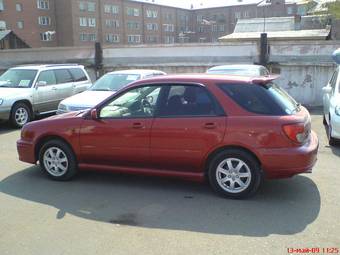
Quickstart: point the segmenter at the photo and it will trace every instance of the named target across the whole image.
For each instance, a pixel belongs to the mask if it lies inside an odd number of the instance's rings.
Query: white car
[[[210,68],[206,71],[206,73],[211,74],[226,74],[230,75],[251,76],[266,76],[270,74],[267,68],[261,65],[239,64],[241,65],[223,65],[217,66]]]
[[[122,88],[135,81],[141,79],[153,77],[167,74],[163,72],[158,70],[152,70],[138,69],[136,70],[129,70],[117,71],[108,73],[103,76],[98,80],[86,91],[68,98],[60,102],[58,109],[57,114],[67,113],[67,112],[83,110],[89,109],[95,106],[101,102],[115,93]]]
[[[327,85],[328,86],[323,87],[323,102],[324,120],[324,124],[329,126],[328,132],[329,144],[334,145],[338,139],[340,141],[340,48],[333,53],[333,58],[338,65],[330,80]]]

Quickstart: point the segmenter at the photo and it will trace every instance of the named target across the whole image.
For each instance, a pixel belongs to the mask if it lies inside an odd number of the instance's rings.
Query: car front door
[[[58,105],[57,94],[57,83],[55,75],[53,71],[51,70],[47,70],[45,71],[41,71],[38,77],[35,85],[35,89],[33,94],[34,110],[39,113],[47,112],[49,111],[56,110]]]
[[[84,164],[116,167],[147,168],[150,164],[150,135],[156,101],[160,92],[160,87],[152,86],[145,86],[129,90],[119,95],[98,108],[98,119],[85,119],[81,127],[80,137],[81,160]]]
[[[197,172],[201,170],[203,160],[209,151],[222,141],[225,133],[226,125],[226,116],[214,97],[209,93],[205,87],[196,85],[169,85],[166,92],[162,93],[159,105],[160,108],[156,115],[152,128],[150,149],[153,168],[171,171],[192,172]]]

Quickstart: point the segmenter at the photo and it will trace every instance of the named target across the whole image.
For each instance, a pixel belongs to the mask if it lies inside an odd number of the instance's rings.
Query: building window
[[[204,27],[203,26],[199,26],[198,28],[198,32],[201,33],[205,32],[204,31]]]
[[[6,22],[2,20],[0,20],[0,30],[6,30],[7,29],[6,24]]]
[[[250,16],[250,15],[249,11],[245,11],[244,14],[244,18],[249,18]]]
[[[148,23],[146,24],[147,30],[152,31],[157,31],[158,29],[158,24],[154,23]]]
[[[115,5],[104,5],[104,12],[107,13],[118,14],[119,12],[119,7]]]
[[[109,27],[112,28],[110,27],[117,28],[119,27],[119,21],[117,20],[107,20],[105,21],[106,27]]]
[[[225,32],[225,26],[223,23],[222,25],[218,25],[218,32]]]
[[[87,25],[87,18],[85,17],[81,17],[79,18],[80,22],[80,26],[82,27],[86,27]]]
[[[218,27],[215,23],[213,26],[212,24],[212,30],[213,32],[217,32],[218,31]]]
[[[287,6],[287,13],[288,15],[292,15],[293,13],[293,7],[289,6],[288,8]]]
[[[0,0],[0,11],[3,11],[4,9],[4,5],[3,0]]]
[[[165,16],[165,20],[171,21],[172,19],[173,21],[173,15],[170,13],[166,13]]]
[[[165,36],[164,39],[164,43],[167,44],[172,44],[176,41],[175,40],[174,36]]]
[[[128,21],[127,24],[127,28],[131,30],[139,30],[140,26],[141,25],[137,22]]]
[[[40,33],[41,41],[52,41],[53,39],[53,38],[52,34],[48,32],[43,32],[45,33]]]
[[[141,35],[128,35],[128,43],[140,43],[141,41]]]
[[[146,36],[146,42],[149,43],[158,43],[158,37],[156,36]]]
[[[80,41],[88,41],[88,34],[82,33],[80,35]]]
[[[97,34],[89,34],[88,37],[89,37],[89,41],[96,41],[97,36],[95,35]]]
[[[163,24],[164,30],[166,32],[174,32],[174,24]]]
[[[130,16],[137,16],[135,17],[139,16],[139,9],[135,8],[128,7],[127,10],[127,15]]]
[[[157,18],[158,14],[159,13],[155,10],[147,10],[146,13],[147,18]]]
[[[38,21],[39,25],[46,26],[47,26],[51,25],[51,21],[50,17],[44,16],[40,16],[38,19]]]
[[[49,8],[49,0],[37,0],[37,8],[39,9],[43,9],[48,10]]]
[[[17,28],[19,29],[23,29],[24,27],[24,22],[22,21],[18,21],[17,24]]]
[[[235,12],[234,15],[235,15],[235,19],[240,19],[241,17],[241,12]]]
[[[111,43],[119,43],[120,39],[119,41],[119,35],[113,34],[107,34],[106,37],[106,42]]]
[[[87,7],[88,12],[95,12],[96,6],[94,2],[88,2],[88,9]]]
[[[96,19],[94,18],[88,18],[88,26],[91,27],[96,27]]]
[[[203,20],[203,16],[201,15],[197,15],[197,23],[202,23]]]
[[[79,10],[83,12],[87,11],[86,10],[86,3],[82,1],[80,2],[79,3]]]
[[[16,11],[18,12],[22,12],[22,11],[23,7],[22,9],[22,4],[18,3],[16,5]]]

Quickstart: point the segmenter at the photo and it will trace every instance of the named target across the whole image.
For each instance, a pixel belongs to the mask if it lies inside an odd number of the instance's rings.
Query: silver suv
[[[85,91],[91,84],[90,78],[83,66],[75,64],[70,65],[35,65],[16,67],[8,70],[0,76],[0,120],[9,120],[13,126],[20,128],[28,122],[34,119],[35,116],[56,112],[60,101],[75,94]]]

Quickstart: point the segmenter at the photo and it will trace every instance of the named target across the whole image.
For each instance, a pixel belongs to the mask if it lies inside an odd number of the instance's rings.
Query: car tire
[[[39,157],[39,162],[42,169],[51,179],[59,181],[66,181],[70,180],[77,174],[78,170],[76,157],[69,145],[62,141],[58,140],[50,140],[42,146],[40,150]]]
[[[18,128],[22,128],[24,125],[32,120],[32,114],[31,110],[26,103],[16,103],[12,108],[10,116],[10,121],[13,127]]]
[[[224,197],[235,199],[242,199],[252,197],[257,191],[262,181],[262,171],[259,163],[257,159],[249,153],[238,149],[228,149],[217,154],[211,161],[208,174],[210,184],[216,192]]]

